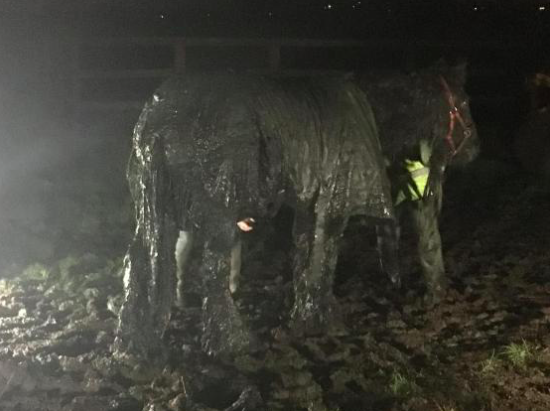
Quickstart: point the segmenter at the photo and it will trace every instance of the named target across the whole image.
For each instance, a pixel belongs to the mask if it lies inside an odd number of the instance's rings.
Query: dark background
[[[406,39],[410,36],[420,37],[459,38],[470,40],[489,37],[503,41],[507,39],[530,38],[534,41],[547,32],[549,10],[541,11],[540,6],[550,7],[548,0],[400,0],[268,0],[264,1],[238,0],[187,0],[183,1],[165,0],[151,1],[135,0],[131,1],[115,0],[64,1],[58,0],[5,0],[2,5],[4,20],[10,20],[18,27],[27,25],[35,34],[37,30],[73,30],[79,34],[106,35],[148,35],[229,36],[355,38],[390,36]]]

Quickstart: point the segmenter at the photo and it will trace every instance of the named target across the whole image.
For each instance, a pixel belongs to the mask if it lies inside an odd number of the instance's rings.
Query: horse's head
[[[445,164],[464,165],[474,160],[479,153],[480,149],[479,139],[469,106],[469,98],[464,89],[466,78],[466,63],[461,63],[451,67],[442,63],[437,66],[435,74],[435,80],[441,96],[439,104],[442,108],[440,114],[440,118],[435,127],[433,137],[433,148],[434,154],[438,155]]]

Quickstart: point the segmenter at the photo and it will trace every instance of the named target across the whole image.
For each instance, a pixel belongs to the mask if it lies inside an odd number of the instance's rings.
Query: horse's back
[[[373,115],[364,93],[344,76],[305,76],[273,77],[233,74],[203,74],[179,76],[168,80],[157,90],[145,109],[140,134],[134,138],[143,141],[153,138],[161,138],[171,174],[185,190],[201,193],[203,197],[218,198],[228,204],[255,201],[267,193],[262,191],[267,179],[273,185],[288,183],[298,198],[309,201],[319,192],[332,189],[336,199],[347,212],[368,214],[385,217],[388,209],[379,198],[389,193]]]

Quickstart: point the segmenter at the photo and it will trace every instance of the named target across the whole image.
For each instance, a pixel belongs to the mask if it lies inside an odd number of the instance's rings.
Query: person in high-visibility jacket
[[[445,292],[446,285],[445,271],[442,252],[442,243],[438,225],[438,220],[441,209],[442,199],[442,185],[444,169],[430,168],[430,159],[431,153],[427,143],[420,143],[419,153],[411,156],[401,162],[397,170],[390,170],[391,179],[394,191],[395,209],[398,219],[409,218],[412,223],[418,241],[417,246],[422,272],[426,282],[428,292],[427,297],[433,302],[439,302]]]
[[[424,195],[427,186],[430,169],[420,161],[406,159],[404,162],[404,168],[406,172],[405,176],[406,180],[398,192],[395,202],[396,206],[407,200],[414,201],[422,199]]]

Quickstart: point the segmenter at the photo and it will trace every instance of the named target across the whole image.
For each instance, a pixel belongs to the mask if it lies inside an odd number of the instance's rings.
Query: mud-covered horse
[[[375,113],[383,152],[389,164],[388,172],[396,205],[396,213],[410,218],[418,239],[418,254],[428,290],[427,298],[432,301],[438,301],[445,291],[446,281],[438,221],[442,200],[442,186],[445,169],[450,165],[466,165],[479,154],[479,141],[468,103],[469,99],[464,90],[466,78],[466,64],[462,63],[452,67],[440,62],[434,66],[416,73],[404,74],[387,72],[379,73],[364,73],[358,76],[360,86],[366,93]],[[396,277],[395,257],[399,243],[395,243],[400,228],[389,224],[377,226],[379,247],[383,266],[390,276]]]
[[[121,311],[116,346],[118,353],[131,352],[147,357],[154,355],[169,320],[177,289],[175,247],[180,232],[179,251],[183,256],[191,240],[201,251],[201,275],[205,296],[202,307],[204,328],[203,345],[208,352],[234,352],[249,346],[250,337],[231,295],[229,284],[232,270],[238,269],[240,225],[243,230],[254,219],[266,218],[275,214],[283,203],[294,208],[293,238],[295,250],[294,265],[294,304],[291,315],[294,329],[313,331],[329,326],[334,315],[333,278],[338,252],[338,243],[350,216],[359,214],[382,219],[393,219],[392,200],[372,112],[364,93],[344,77],[310,78],[268,78],[238,75],[197,75],[171,79],[158,89],[143,111],[135,128],[128,177],[135,205],[137,222],[136,233],[125,260],[125,299]]]

